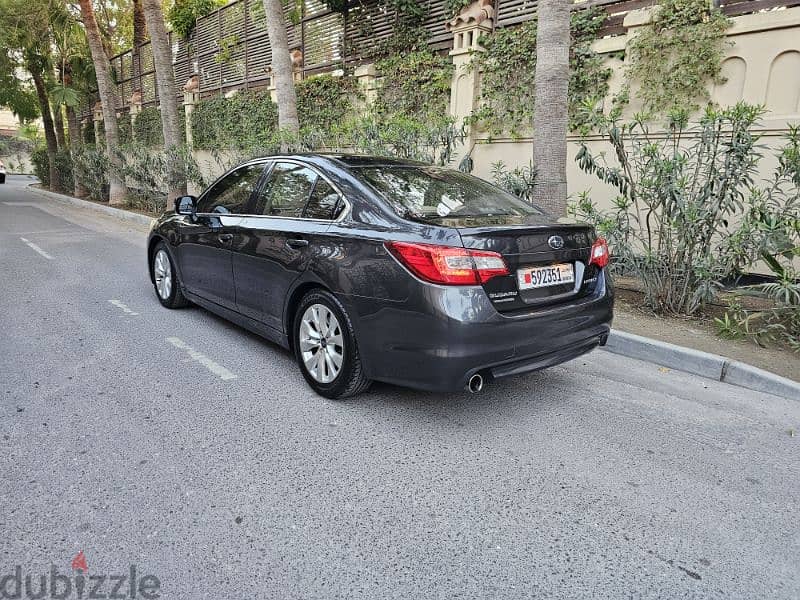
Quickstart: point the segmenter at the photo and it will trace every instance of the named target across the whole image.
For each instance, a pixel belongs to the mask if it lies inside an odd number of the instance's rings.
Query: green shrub
[[[44,147],[35,149],[31,154],[30,159],[33,167],[34,175],[39,179],[43,186],[49,187],[50,182],[49,161],[46,149]]]
[[[131,114],[126,112],[119,115],[117,119],[118,125],[119,140],[120,144],[126,144],[131,142],[132,137]]]
[[[615,270],[635,276],[643,285],[646,305],[659,312],[691,314],[714,297],[724,281],[735,277],[765,253],[786,248],[786,234],[800,222],[799,175],[786,166],[779,167],[773,181],[762,187],[755,183],[763,153],[754,129],[764,109],[742,103],[727,109],[707,109],[698,125],[689,128],[685,112],[677,112],[663,133],[651,134],[642,116],[627,125],[608,120],[603,127],[617,164],[608,164],[603,155],[593,155],[584,144],[575,159],[582,170],[618,189],[612,210],[599,210],[586,193],[570,208],[576,216],[592,223],[611,244]],[[789,164],[789,156],[800,154],[797,133],[781,156],[781,165]]]
[[[96,142],[95,137],[94,122],[90,121],[83,125],[82,132],[83,141],[85,145],[94,145]]]
[[[503,161],[498,161],[492,164],[492,180],[497,186],[514,195],[527,201],[532,202],[532,195],[537,173],[532,163],[525,167],[517,167],[509,171]]]
[[[298,115],[302,129],[306,131],[320,131],[327,132],[337,128],[353,116],[354,109],[353,100],[359,96],[357,82],[351,77],[337,77],[326,74],[306,79],[296,84]]]
[[[96,201],[108,201],[108,177],[109,161],[103,149],[92,146],[85,146],[73,154],[74,174],[86,189],[89,198]]]
[[[376,68],[381,77],[377,95],[374,105],[374,111],[379,118],[390,118],[397,116],[413,119],[421,122],[438,120],[448,114],[453,68],[451,61],[426,49],[393,55],[380,60],[376,64]]]
[[[348,150],[371,155],[397,157],[444,165],[449,163],[453,157],[456,148],[462,144],[465,136],[464,127],[457,127],[453,119],[446,116],[441,116],[434,120],[422,121],[402,115],[380,116],[370,114],[349,122],[342,136]]]
[[[58,191],[63,191],[71,194],[73,188],[73,167],[71,153],[67,150],[59,150],[55,156],[55,166],[58,173],[60,186]],[[48,154],[46,148],[38,148],[31,153],[31,162],[36,176],[41,182],[43,186],[50,188],[51,184]]]
[[[150,147],[163,146],[163,131],[161,119],[161,113],[159,109],[155,107],[144,107],[135,118],[132,130],[136,144]]]
[[[220,95],[201,101],[192,113],[191,120],[194,146],[199,149],[216,151],[229,149],[240,151],[264,147],[274,147],[277,134],[277,108],[266,89],[261,91],[241,91],[228,98]]]
[[[114,168],[120,179],[126,182],[129,206],[157,215],[165,209],[170,177],[181,177],[203,188],[210,183],[203,176],[190,151],[184,146],[166,150],[153,148],[137,142],[120,149],[117,154],[118,165]]]
[[[778,157],[778,164],[772,179],[765,188],[752,190],[753,199],[750,209],[744,218],[744,228],[750,232],[759,256],[769,268],[773,276],[773,281],[744,287],[738,290],[724,319],[715,319],[722,336],[734,338],[746,337],[761,345],[771,342],[782,342],[800,353],[800,274],[793,264],[800,256],[800,126],[791,126],[786,136],[786,142]],[[758,309],[746,308],[740,300],[746,296],[758,298],[769,306]]]
[[[60,190],[71,195],[74,189],[73,168],[73,161],[70,151],[62,149],[56,153],[56,167],[59,176]]]

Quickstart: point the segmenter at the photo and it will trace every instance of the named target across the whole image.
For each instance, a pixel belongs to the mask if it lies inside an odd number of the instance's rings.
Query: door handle
[[[233,238],[233,234],[228,233],[224,233],[219,235],[218,236],[218,240],[222,243],[227,243],[231,242]]]
[[[303,247],[307,247],[309,245],[309,241],[304,239],[288,239],[286,242],[286,246],[292,249],[298,249]]]

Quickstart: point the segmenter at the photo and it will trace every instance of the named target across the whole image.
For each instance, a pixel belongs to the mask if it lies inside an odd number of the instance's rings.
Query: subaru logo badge
[[[548,240],[548,245],[553,249],[558,250],[564,248],[564,241],[562,237],[558,235],[552,235]]]

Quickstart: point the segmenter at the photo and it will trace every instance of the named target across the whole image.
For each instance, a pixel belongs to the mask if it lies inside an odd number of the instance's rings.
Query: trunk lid
[[[497,252],[502,255],[510,271],[510,275],[494,277],[482,286],[498,311],[507,312],[528,307],[543,306],[571,300],[589,292],[597,276],[598,268],[588,266],[589,252],[595,238],[592,226],[580,224],[536,223],[518,224],[495,223],[490,224],[472,223],[455,223],[465,248]],[[557,264],[570,265],[574,281],[569,281],[569,268],[536,270],[541,267],[550,267]],[[540,287],[528,287],[545,284]]]

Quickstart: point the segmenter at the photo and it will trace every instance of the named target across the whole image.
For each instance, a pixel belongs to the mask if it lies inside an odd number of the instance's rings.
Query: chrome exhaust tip
[[[481,374],[474,374],[469,380],[467,386],[467,390],[471,393],[478,393],[483,389],[484,385],[484,380]]]

